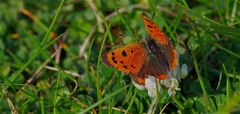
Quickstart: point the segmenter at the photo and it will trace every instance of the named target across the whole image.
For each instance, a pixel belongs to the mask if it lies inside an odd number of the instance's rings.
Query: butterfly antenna
[[[152,19],[153,21],[153,19],[155,16],[155,11],[152,15],[151,21]]]

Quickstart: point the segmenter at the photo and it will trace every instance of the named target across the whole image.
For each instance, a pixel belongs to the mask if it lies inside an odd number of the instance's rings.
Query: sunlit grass
[[[142,13],[146,14],[150,17],[155,13],[153,20],[178,48],[180,65],[185,64],[189,67],[189,72],[187,77],[180,82],[180,88],[175,97],[169,97],[166,90],[158,96],[155,113],[227,113],[231,112],[235,113],[239,113],[240,99],[236,96],[239,96],[240,78],[239,70],[240,56],[239,40],[240,36],[239,1],[237,0],[208,1],[166,0],[156,1],[158,0],[112,1],[101,1],[93,0],[85,1],[71,0],[47,1],[49,0],[35,1],[28,0],[24,1],[12,0],[0,4],[0,38],[0,113],[39,113],[43,114],[54,113],[98,113],[102,114],[109,113],[147,113],[151,105],[152,98],[148,96],[147,91],[142,91],[133,86],[129,76],[103,64],[101,60],[102,54],[109,48],[113,49],[134,42],[142,42],[147,33],[143,24]],[[80,48],[84,48],[80,55]]]

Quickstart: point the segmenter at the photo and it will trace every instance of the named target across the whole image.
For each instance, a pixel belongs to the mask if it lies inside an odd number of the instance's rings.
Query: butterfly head
[[[102,55],[102,60],[107,66],[111,66],[111,65],[108,59],[107,60],[107,56],[108,52],[107,51],[103,53],[105,54]]]

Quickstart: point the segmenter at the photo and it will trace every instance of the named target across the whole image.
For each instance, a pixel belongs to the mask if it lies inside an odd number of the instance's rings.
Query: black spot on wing
[[[122,67],[126,69],[127,69],[129,68],[125,65],[125,66]]]
[[[112,57],[112,60],[115,60],[115,57]]]
[[[150,25],[146,25],[148,26],[147,27],[152,28],[154,27]]]
[[[132,53],[135,51],[131,50],[131,54]]]
[[[117,64],[117,61],[115,57],[112,57],[113,62],[116,64]]]
[[[135,69],[136,67],[133,65],[130,66]]]
[[[147,22],[153,23],[151,21],[145,18],[145,21],[149,21]]]
[[[122,54],[125,58],[127,55],[126,51],[122,51]]]
[[[115,55],[115,53],[113,52],[110,54]]]
[[[123,64],[123,61],[120,61],[121,64]]]

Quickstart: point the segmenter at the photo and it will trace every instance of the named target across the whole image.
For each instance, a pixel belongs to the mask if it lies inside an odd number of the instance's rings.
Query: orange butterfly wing
[[[149,76],[153,76],[160,80],[162,80],[168,78],[169,65],[166,57],[164,54],[165,53],[160,52],[156,48],[156,52],[158,52],[153,54],[153,55],[148,56],[148,60],[143,64],[141,68],[137,74],[134,75],[137,75],[132,78],[137,77],[147,78]],[[139,83],[138,81],[138,84],[143,85],[145,84],[143,83]],[[137,80],[136,78],[135,80]]]
[[[161,44],[162,50],[166,55],[169,63],[170,64],[170,68],[173,70],[175,70],[177,65],[178,61],[177,53],[172,44],[169,40],[165,35],[164,33],[160,31],[159,27],[153,22],[145,15],[143,15],[144,22],[145,28],[146,28],[148,33],[149,33],[151,37],[159,43]]]
[[[145,83],[145,75],[143,76],[139,76],[137,75],[139,71],[142,66],[146,61],[147,60],[148,52],[146,49],[144,44],[138,43],[134,43],[136,44],[129,44],[123,47],[110,51],[105,53],[102,58],[104,63],[108,65],[109,66],[115,67],[117,69],[128,74],[130,74],[131,78],[136,82],[141,85],[144,85]]]
[[[135,74],[140,71],[139,70],[144,62],[145,62],[148,55],[148,53],[146,49],[145,50],[145,45],[144,45],[140,43],[136,43],[134,44],[129,44],[123,47],[107,52],[103,55],[103,62],[109,66],[115,67],[115,68],[128,74]]]
[[[145,85],[145,79],[150,75],[154,76],[155,77],[160,80],[162,80],[168,78],[168,73],[169,69],[175,70],[178,62],[177,53],[172,44],[169,40],[164,34],[164,33],[160,31],[159,27],[144,15],[143,17],[145,26],[152,39],[157,43],[160,44],[159,47],[161,49],[160,53],[155,53],[154,56],[149,56],[149,49],[148,51],[146,45],[141,43],[129,44],[123,47],[107,52],[102,56],[103,62],[109,66],[114,67],[119,70],[128,74],[130,74],[132,79],[136,82],[141,85]],[[158,47],[157,45],[153,46],[153,47],[157,46]]]
[[[149,33],[151,37],[161,44],[166,44],[170,41],[168,39],[164,34],[164,33],[160,31],[159,27],[154,23],[145,15],[143,15],[144,23],[146,29],[148,33]]]
[[[178,62],[178,58],[176,49],[175,49],[171,43],[170,41],[167,45],[163,45],[161,46],[162,50],[165,54],[168,60],[169,64],[171,70],[175,70],[177,66]]]
[[[170,62],[170,68],[173,70],[175,70],[177,66],[178,62],[177,52],[176,49],[173,49],[169,51],[170,53],[169,52],[170,58],[169,56],[170,60],[169,59]]]

